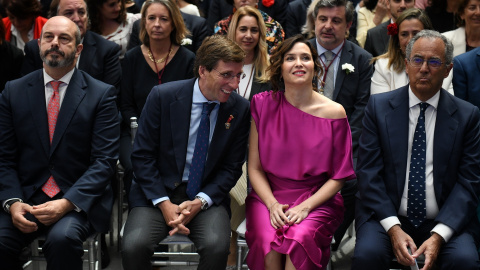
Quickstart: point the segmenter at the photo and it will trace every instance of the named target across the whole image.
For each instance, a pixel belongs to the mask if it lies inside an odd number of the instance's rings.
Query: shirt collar
[[[409,108],[411,108],[417,105],[422,102],[412,91],[410,85],[409,86],[409,92],[408,90],[409,98]],[[431,106],[436,110],[438,106],[440,91],[438,91],[435,95],[426,101],[424,101],[430,105],[428,106]]]
[[[328,51],[328,50],[324,48],[319,44],[317,39],[315,39],[317,48],[318,56],[321,56],[324,52]],[[342,47],[345,42],[345,39],[341,44],[332,50],[331,50],[336,56],[339,53]]]
[[[197,78],[194,85],[193,94],[193,103],[203,103],[207,102],[211,103],[215,103],[219,104],[221,102],[217,101],[210,101],[204,96],[199,87],[199,79]]]
[[[73,73],[75,69],[72,69],[62,77],[59,81],[60,81],[68,85],[73,75]],[[45,69],[43,69],[44,86],[45,86],[52,81],[54,81],[54,80],[51,76],[46,73]]]

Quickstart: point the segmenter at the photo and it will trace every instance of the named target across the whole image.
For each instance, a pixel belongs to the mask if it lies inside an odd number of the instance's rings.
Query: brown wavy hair
[[[103,5],[108,0],[86,0],[88,8],[88,10],[90,21],[90,30],[96,33],[101,35],[102,34],[101,30],[101,26],[102,16],[100,11]],[[116,20],[117,22],[121,24],[125,22],[126,22],[127,14],[125,6],[125,0],[119,0],[121,4],[119,15]]]
[[[34,18],[40,16],[42,11],[40,2],[37,0],[3,0],[3,5],[7,11],[19,19],[23,19]]]
[[[302,34],[298,34],[294,36],[287,39],[281,43],[274,53],[270,58],[270,65],[267,69],[266,76],[269,79],[265,82],[270,82],[272,86],[272,91],[277,92],[285,89],[285,87],[282,76],[282,64],[283,64],[285,55],[293,48],[296,43],[302,43],[307,45],[310,50],[314,64],[314,74],[319,74],[313,78],[312,85],[313,91],[318,91],[317,84],[319,76],[323,75],[323,69],[320,64],[318,57],[317,51],[309,41],[308,42]]]

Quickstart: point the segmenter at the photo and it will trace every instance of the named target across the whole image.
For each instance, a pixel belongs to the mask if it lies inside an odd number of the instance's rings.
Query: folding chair
[[[193,266],[199,264],[199,255],[196,251],[195,247],[193,243],[186,235],[176,234],[172,236],[168,236],[159,243],[159,245],[168,245],[168,252],[154,252],[154,255],[152,257],[152,266]],[[168,258],[167,261],[158,260],[158,258]]]

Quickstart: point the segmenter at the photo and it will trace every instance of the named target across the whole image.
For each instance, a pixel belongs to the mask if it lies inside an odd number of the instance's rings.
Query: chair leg
[[[241,270],[242,269],[243,259],[243,247],[238,245],[237,246],[237,270]]]
[[[36,239],[32,242],[31,246],[31,250],[33,258],[35,258],[39,256],[39,246],[38,239]],[[39,261],[34,259],[33,261],[32,259],[32,269],[35,270],[40,270],[40,263]]]

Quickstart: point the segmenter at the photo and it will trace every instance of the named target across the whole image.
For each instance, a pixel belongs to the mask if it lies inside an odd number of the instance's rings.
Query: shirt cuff
[[[153,199],[152,202],[155,207],[160,203],[164,201],[169,200],[169,197],[167,196],[165,196],[157,199]]]
[[[202,192],[201,192],[196,195],[206,200],[207,202],[207,207],[211,207],[209,206],[213,205],[213,202],[210,197],[206,194]]]
[[[380,221],[380,223],[385,230],[387,233],[389,229],[396,225],[401,225],[401,223],[397,216],[390,216],[392,217],[388,217]]]
[[[430,233],[432,234],[435,233],[439,234],[443,239],[446,242],[444,243],[448,242],[453,235],[454,232],[453,229],[442,223],[438,223],[431,231]]]

